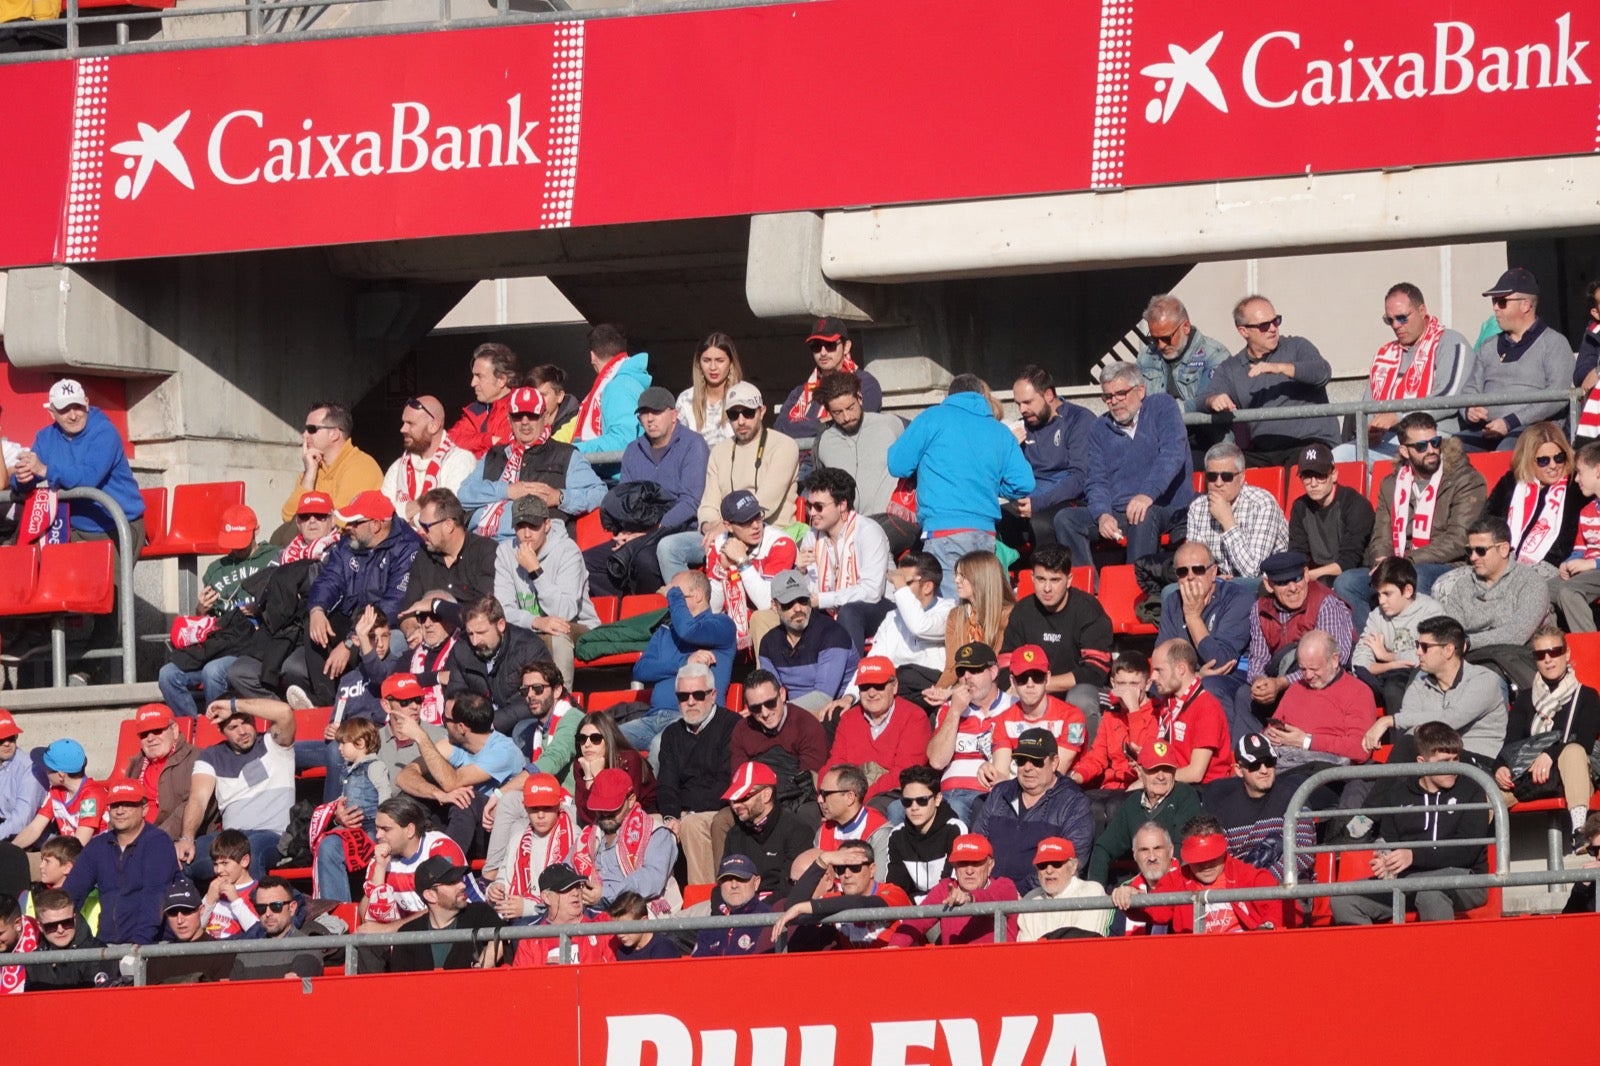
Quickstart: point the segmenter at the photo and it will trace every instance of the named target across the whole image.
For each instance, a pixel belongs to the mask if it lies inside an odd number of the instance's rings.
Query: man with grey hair
[[[1221,413],[1245,409],[1292,408],[1329,403],[1326,386],[1331,377],[1331,367],[1312,343],[1304,338],[1280,334],[1282,319],[1269,300],[1257,294],[1243,298],[1233,309],[1234,322],[1245,346],[1215,369],[1209,386],[1197,400],[1197,409]],[[1252,466],[1280,466],[1288,464],[1308,442],[1319,441],[1332,446],[1340,436],[1337,420],[1331,416],[1307,418],[1286,410],[1287,418],[1235,424],[1234,435]]]
[[[714,676],[708,664],[691,660],[678,670],[674,681],[681,716],[661,733],[657,804],[665,826],[675,834],[686,861],[689,884],[704,884],[715,880],[716,864],[711,837],[712,822],[720,810],[731,779],[731,738],[738,719],[733,712],[718,708]]]
[[[1222,577],[1253,582],[1260,576],[1262,560],[1285,549],[1288,542],[1288,523],[1274,495],[1263,489],[1245,484],[1246,455],[1231,441],[1212,446],[1205,455],[1205,495],[1194,499],[1188,506],[1185,540],[1204,544],[1210,551]]]
[[[1193,496],[1192,461],[1178,400],[1164,393],[1148,394],[1138,366],[1120,362],[1101,375],[1101,396],[1108,410],[1090,426],[1086,507],[1062,509],[1054,519],[1057,540],[1071,551],[1073,564],[1084,565],[1092,563],[1091,539],[1100,539],[1124,544],[1128,563],[1158,552],[1163,533],[1177,534]]]
[[[1512,392],[1565,390],[1570,386],[1575,360],[1569,340],[1547,325],[1538,315],[1540,287],[1532,272],[1519,266],[1506,271],[1494,286],[1482,294],[1493,303],[1493,313],[1500,332],[1486,339],[1478,348],[1461,395],[1469,405],[1461,411],[1462,433],[1457,437],[1469,451],[1510,449],[1523,428],[1537,421],[1564,419],[1566,407],[1565,399],[1487,406],[1474,403],[1472,396]]]
[[[1149,924],[1129,913],[1129,906],[1135,894],[1149,893],[1164,876],[1179,867],[1171,833],[1157,821],[1146,821],[1134,832],[1132,852],[1139,872],[1128,881],[1112,889],[1110,895],[1117,910],[1111,929],[1112,935],[1145,935],[1166,933],[1171,930],[1165,924]]]
[[[1135,358],[1149,394],[1166,394],[1178,401],[1186,413],[1196,410],[1196,399],[1208,388],[1215,369],[1231,355],[1224,344],[1201,333],[1192,323],[1185,305],[1174,294],[1152,296],[1142,316],[1147,342]],[[1190,429],[1191,446],[1202,454],[1205,448],[1221,439],[1221,431],[1211,426],[1197,426]]]

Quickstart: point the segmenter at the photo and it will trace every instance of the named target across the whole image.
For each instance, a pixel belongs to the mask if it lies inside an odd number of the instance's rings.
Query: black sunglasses
[[[878,692],[885,691],[891,682],[884,682],[882,683],[858,683],[859,690],[863,692]]]
[[[1015,681],[1020,684],[1043,684],[1047,683],[1049,675],[1044,671],[1027,671],[1013,675]]]
[[[603,734],[596,732],[581,732],[577,734],[577,739],[580,744],[603,744],[605,739]]]
[[[63,931],[76,928],[76,916],[70,916],[62,919],[50,921],[39,921],[40,928],[46,933]]]
[[[851,873],[859,873],[867,867],[868,863],[864,861],[863,862],[835,864],[832,868],[836,873],[848,872]]]
[[[307,434],[313,435],[321,431],[336,428],[331,426],[307,424],[303,426],[303,432]]]
[[[1283,315],[1277,315],[1273,318],[1259,323],[1243,323],[1240,328],[1250,330],[1254,330],[1264,334],[1275,328],[1281,326],[1283,319]]]
[[[524,686],[524,693],[535,696],[541,696],[550,690],[550,685],[542,683],[535,683]]]
[[[314,519],[326,519],[330,517],[329,515],[312,513],[297,513],[295,517],[297,522],[302,522]]]
[[[1470,557],[1479,557],[1486,556],[1494,545],[1484,546],[1474,546],[1468,545],[1467,552]]]
[[[1029,766],[1043,768],[1046,764],[1046,760],[1042,758],[1018,755],[1014,757],[1014,763],[1018,766]]]
[[[1556,647],[1554,648],[1532,649],[1532,655],[1537,660],[1544,661],[1559,658],[1567,655],[1568,651],[1565,647]]]
[[[731,420],[754,419],[758,417],[758,411],[749,408],[741,407],[737,407],[727,409],[727,417]]]
[[[1205,565],[1183,566],[1174,566],[1174,574],[1181,579],[1190,576],[1202,576],[1209,572],[1214,564],[1203,564]]]
[[[701,702],[711,695],[714,690],[691,690],[676,692],[678,703],[695,702]]]
[[[957,677],[963,677],[983,673],[989,668],[987,667],[957,666],[954,671]]]
[[[1035,864],[1036,869],[1045,870],[1056,870],[1064,868],[1067,864],[1067,860],[1053,860],[1040,862]]]
[[[198,908],[194,907],[173,907],[167,909],[165,913],[169,916],[175,915],[182,916],[188,916],[197,913]]]
[[[931,804],[935,798],[935,794],[930,793],[926,795],[911,797],[913,796],[902,796],[902,804],[907,807],[922,807]]]
[[[1238,472],[1230,471],[1208,471],[1204,474],[1206,483],[1214,483],[1218,482],[1227,483],[1231,483],[1240,476]]]
[[[267,902],[257,901],[257,906],[275,914],[283,912],[293,904],[292,900],[287,901],[277,901]]]
[[[779,706],[779,700],[776,696],[768,700],[759,702],[747,700],[747,709],[753,713],[758,713],[774,709]]]
[[[1434,437],[1403,444],[1405,447],[1422,451],[1442,449],[1443,437],[1435,435]]]
[[[844,789],[832,789],[834,790],[819,789],[816,794],[818,799],[821,800],[831,796],[849,793],[852,790]]]
[[[818,340],[810,342],[808,346],[813,355],[824,351],[832,351],[837,349],[841,342],[839,341],[827,342]]]
[[[1553,456],[1545,455],[1535,456],[1535,464],[1541,468],[1547,467],[1553,464],[1561,465],[1565,465],[1566,459],[1565,455],[1558,454]]]
[[[508,415],[511,421],[524,421],[535,420],[543,416],[528,412],[519,412]]]

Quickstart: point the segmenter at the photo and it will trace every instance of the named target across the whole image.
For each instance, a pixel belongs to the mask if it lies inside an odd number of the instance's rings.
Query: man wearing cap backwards
[[[318,401],[312,405],[306,416],[301,443],[302,473],[290,490],[281,510],[281,517],[286,522],[294,518],[302,493],[314,491],[326,492],[337,508],[343,508],[361,494],[370,491],[382,495],[383,473],[373,458],[353,443],[353,422],[349,409],[342,404]]]
[[[1314,629],[1327,633],[1337,647],[1337,663],[1347,668],[1354,643],[1354,625],[1349,605],[1323,583],[1307,579],[1308,558],[1299,552],[1285,551],[1269,556],[1262,564],[1263,595],[1258,598],[1250,621],[1249,686],[1236,692],[1230,720],[1234,735],[1241,736],[1257,731],[1298,675],[1297,657],[1299,640]]]
[[[30,823],[46,797],[46,786],[35,772],[32,757],[21,745],[20,738],[23,732],[8,710],[0,709],[0,841],[9,840]]]
[[[581,402],[574,420],[574,429],[570,439],[584,454],[622,451],[638,434],[638,425],[632,416],[642,392],[649,386],[648,353],[628,354],[628,340],[622,327],[614,324],[599,324],[590,329],[587,339],[589,362],[596,375],[595,381]]]
[[[747,855],[731,852],[721,862],[711,900],[711,914],[718,916],[771,912],[772,904],[757,872],[756,865]],[[748,927],[744,928],[706,929],[700,931],[692,954],[696,957],[724,957],[762,954],[771,950],[772,931],[770,927]]]
[[[1077,848],[1088,853],[1094,838],[1094,818],[1090,801],[1076,784],[1058,770],[1058,747],[1055,735],[1047,729],[1034,727],[1024,730],[1015,741],[1015,779],[1002,780],[994,785],[973,826],[973,832],[987,839],[995,851],[998,871],[1023,892],[1031,890],[1036,883],[1031,857],[1038,842],[1046,837],[1066,837]]]
[[[1069,774],[1074,760],[1088,745],[1090,738],[1083,710],[1048,694],[1049,662],[1044,649],[1028,643],[1012,651],[1010,667],[1016,703],[996,718],[991,742],[991,759],[979,772],[980,779],[990,787],[1011,777],[1013,770],[1013,752],[1024,732],[1038,729],[1052,736],[1057,753],[1055,769],[1062,774]],[[1094,717],[1099,718],[1099,708],[1096,704]]]
[[[980,642],[970,642],[957,649],[954,668],[957,679],[947,702],[938,711],[926,754],[929,765],[943,771],[942,792],[945,802],[964,823],[971,823],[975,803],[989,790],[981,772],[992,754],[992,734],[997,719],[1016,702],[1013,696],[997,687],[998,661],[992,648]]]
[[[696,516],[699,528],[662,538],[657,548],[662,575],[666,580],[693,564],[703,562],[717,537],[732,528],[722,505],[733,494],[741,490],[755,495],[766,522],[791,522],[795,507],[795,479],[800,454],[793,438],[780,433],[775,435],[765,424],[766,407],[758,387],[745,380],[729,386],[723,408],[732,428],[732,437],[710,448],[704,485]]]
[[[1175,836],[1183,824],[1202,810],[1198,792],[1192,785],[1178,781],[1176,776],[1180,757],[1177,747],[1164,739],[1147,743],[1139,754],[1138,761],[1144,788],[1127,798],[1110,818],[1105,828],[1094,841],[1088,868],[1088,879],[1105,884],[1112,863],[1135,857],[1133,847],[1140,826],[1154,822]]]
[[[724,866],[728,857],[747,858],[759,878],[759,888],[762,893],[787,894],[793,883],[791,873],[796,859],[813,846],[815,831],[799,816],[777,802],[777,777],[765,763],[747,762],[735,769],[731,785],[724,795],[735,817],[723,843]]]
[[[195,837],[207,823],[214,802],[223,828],[241,830],[251,841],[251,873],[258,879],[266,874],[278,859],[278,838],[288,824],[294,797],[294,740],[296,729],[295,713],[286,703],[265,699],[218,700],[207,707],[206,714],[222,733],[222,741],[200,752],[192,773],[190,794],[176,850],[188,873],[203,883],[212,876],[210,849],[213,832]],[[257,717],[269,723],[267,734],[257,732]]]
[[[1335,477],[1333,454],[1325,444],[1313,443],[1300,452],[1296,474],[1305,492],[1290,507],[1288,548],[1308,556],[1309,563],[1308,578],[1330,584],[1344,571],[1361,569],[1365,548],[1371,537],[1374,519],[1373,507],[1361,490],[1341,485]]]
[[[458,445],[445,430],[445,419],[442,403],[431,394],[407,399],[403,409],[400,430],[403,452],[384,473],[381,491],[395,503],[398,514],[408,521],[414,521],[419,509],[418,500],[435,487],[456,491],[475,466],[475,456],[472,451]]]
[[[725,530],[712,536],[705,558],[705,574],[709,580],[712,610],[727,614],[735,623],[740,648],[759,647],[763,637],[780,623],[772,601],[772,581],[780,572],[794,569],[797,551],[795,542],[781,527],[769,524],[757,496],[747,489],[736,489],[723,498],[720,509]]]
[[[847,631],[859,655],[864,652],[868,636],[877,630],[895,604],[884,596],[886,578],[893,565],[888,538],[878,523],[863,518],[855,509],[856,486],[853,478],[844,471],[824,468],[811,473],[801,487],[806,501],[809,530],[800,542],[796,568],[805,572],[814,604],[834,616]]]
[[[956,838],[950,853],[948,867],[950,874],[930,891],[923,901],[924,906],[943,906],[948,909],[978,902],[1017,900],[1019,895],[1016,885],[1005,876],[996,876],[995,852],[989,841],[981,834],[971,833]],[[993,943],[995,939],[994,930],[998,917],[981,916],[977,917],[911,919],[902,923],[894,946],[904,946],[918,941],[907,933],[925,937],[936,923],[939,927],[939,943],[943,945]],[[1005,915],[1007,942],[1016,942],[1019,933],[1018,914]]]
[[[773,601],[778,607],[781,626],[768,633],[758,647],[759,666],[777,677],[787,690],[791,701],[825,721],[836,717],[853,702],[844,694],[860,658],[846,629],[814,603],[808,581],[796,570],[785,571],[772,582]]]
[[[126,780],[113,783],[107,795],[107,831],[88,841],[63,886],[80,910],[91,893],[98,892],[101,908],[97,934],[107,943],[153,943],[159,935],[162,916],[162,898],[167,887],[180,873],[172,839],[147,823],[145,813],[147,796],[141,783]],[[193,907],[199,908],[198,892]]]
[[[1563,391],[1569,388],[1575,362],[1570,342],[1538,317],[1540,285],[1528,269],[1516,266],[1504,272],[1494,286],[1482,294],[1491,300],[1499,333],[1484,340],[1477,349],[1470,372],[1459,394],[1467,404],[1461,411],[1462,432],[1459,438],[1468,451],[1509,450],[1524,427],[1538,421],[1564,419],[1566,404],[1562,399],[1487,407],[1473,402],[1474,396],[1532,391]]]
[[[470,531],[462,504],[450,490],[440,488],[425,493],[420,499],[417,524],[422,534],[423,544],[413,557],[404,602],[408,607],[421,601],[428,592],[446,590],[462,603],[493,594],[497,541]],[[419,627],[416,621],[402,616],[401,627],[410,641],[412,632]]]
[[[772,929],[773,940],[788,932],[790,951],[890,947],[898,943],[907,945],[924,943],[924,936],[916,930],[905,930],[900,920],[821,925],[817,920],[847,910],[911,906],[910,899],[901,888],[878,878],[870,847],[864,840],[848,840],[833,850],[817,853],[797,879],[787,899],[787,906]]]
[[[1210,783],[1201,790],[1201,803],[1207,813],[1215,817],[1223,829],[1232,855],[1281,879],[1284,871],[1282,842],[1284,817],[1289,802],[1300,781],[1299,777],[1278,780],[1279,758],[1267,736],[1258,733],[1241,737],[1235,749],[1235,776]],[[1316,827],[1310,819],[1302,819],[1296,823],[1297,848],[1316,845]],[[1299,877],[1310,878],[1315,859],[1315,855],[1298,852]],[[1335,801],[1325,790],[1319,789],[1312,810]]]
[[[825,766],[856,764],[869,779],[867,803],[887,813],[898,792],[900,775],[905,768],[925,764],[932,733],[926,712],[898,696],[899,684],[894,663],[879,655],[861,660],[854,683],[859,692],[858,703],[840,716]]]
[[[470,361],[470,385],[475,400],[462,408],[460,416],[449,432],[453,442],[479,459],[493,446],[504,442],[513,434],[508,419],[508,398],[521,377],[519,361],[515,352],[503,344],[490,342],[481,344],[473,351]]]
[[[464,929],[479,930],[496,930],[504,923],[489,904],[469,902],[466,881],[469,871],[465,865],[454,864],[447,857],[435,855],[418,864],[415,876],[416,891],[426,906],[426,911],[400,926],[399,933]],[[411,972],[481,968],[492,968],[500,964],[503,945],[491,939],[480,947],[469,941],[440,944],[400,943],[389,949],[388,972]]]
[[[527,815],[526,827],[505,859],[494,868],[485,862],[484,877],[492,879],[487,894],[488,901],[506,921],[538,915],[542,904],[538,889],[540,877],[549,866],[570,861],[577,843],[577,823],[569,804],[569,795],[553,775],[541,773],[527,775],[521,789],[521,803]],[[503,797],[508,804],[512,797]]]
[[[604,923],[609,919],[607,913],[584,903],[586,878],[567,862],[548,866],[541,874],[538,883],[544,911],[532,925],[564,925]],[[511,965],[517,967],[615,961],[612,946],[613,936],[597,933],[572,937],[564,959],[559,938],[528,938],[518,942]]]
[[[1151,658],[1151,677],[1156,694],[1157,736],[1170,744],[1177,763],[1177,781],[1198,784],[1229,776],[1232,772],[1230,735],[1226,715],[1220,703],[1201,685],[1199,656],[1187,641],[1173,640],[1157,646]]]
[[[87,758],[83,747],[75,740],[64,738],[52,742],[44,751],[42,759],[49,787],[48,793],[34,817],[14,838],[15,845],[26,850],[50,834],[74,835],[84,845],[105,826],[106,786],[85,777]]]
[[[572,682],[575,664],[575,640],[584,632],[601,624],[589,591],[588,577],[581,552],[542,500],[529,496],[515,501],[511,507],[515,538],[500,543],[495,555],[494,596],[501,603],[509,625],[531,629],[543,639],[569,687]]]
[[[640,393],[636,414],[644,434],[629,443],[623,454],[619,486],[608,493],[608,499],[615,498],[623,486],[641,482],[653,484],[672,503],[651,528],[621,529],[613,532],[611,539],[584,552],[592,590],[598,594],[615,595],[656,589],[665,584],[656,548],[664,537],[674,533],[693,532],[695,516],[705,491],[709,452],[703,436],[678,424],[674,396],[665,389],[654,385]],[[654,538],[626,553],[627,575],[619,584],[607,565],[625,544],[643,537]]]
[[[847,325],[839,318],[825,317],[816,320],[806,341],[816,367],[805,381],[790,391],[780,409],[774,428],[792,437],[815,437],[829,424],[829,413],[815,395],[822,375],[838,372],[853,373],[858,379],[864,408],[868,412],[879,412],[882,407],[882,388],[874,376],[860,367],[853,355],[853,343],[849,338]]]
[[[599,771],[590,787],[587,807],[595,822],[581,830],[577,860],[588,876],[582,891],[583,902],[590,907],[608,904],[624,891],[634,891],[650,902],[652,914],[667,914],[679,892],[670,875],[679,851],[673,831],[657,824],[638,803],[631,778],[625,770],[613,767]]]
[[[1271,874],[1229,855],[1227,839],[1219,823],[1208,815],[1200,815],[1184,826],[1180,869],[1169,873],[1149,889],[1152,893],[1225,891],[1231,889],[1277,886],[1280,882]],[[1193,905],[1187,904],[1132,909],[1129,916],[1151,923],[1169,924],[1173,933],[1232,933],[1264,928],[1283,928],[1283,901],[1273,900],[1228,903],[1206,900],[1201,929],[1197,930]]]
[[[547,408],[537,388],[522,387],[510,393],[510,440],[493,445],[462,481],[457,491],[462,505],[472,512],[472,529],[479,534],[508,541],[514,533],[513,505],[523,498],[540,500],[562,525],[600,505],[606,488],[587,460],[573,445],[552,440]]]
[[[147,541],[144,519],[145,507],[127,458],[123,439],[104,412],[90,405],[83,387],[73,379],[61,379],[52,386],[45,406],[53,422],[38,431],[31,448],[20,452],[9,475],[13,488],[25,492],[44,484],[52,489],[95,488],[109,494],[121,509],[131,526],[135,555]],[[108,511],[88,499],[70,502],[71,540],[115,539],[116,526]]]
[[[1443,326],[1439,319],[1428,311],[1421,290],[1413,284],[1404,281],[1391,287],[1384,297],[1382,321],[1394,334],[1394,339],[1380,347],[1373,362],[1363,399],[1387,401],[1458,395],[1471,373],[1475,358],[1472,346],[1462,334]],[[1399,447],[1396,425],[1401,416],[1396,411],[1369,414],[1367,429],[1369,465],[1396,455]],[[1353,440],[1334,448],[1333,457],[1337,463],[1358,459],[1356,444]],[[1453,415],[1448,430],[1453,433],[1457,428]]]
[[[711,826],[723,804],[723,795],[729,785],[731,768],[738,761],[730,757],[730,741],[739,720],[733,712],[717,707],[714,679],[708,666],[691,661],[678,670],[675,682],[681,717],[667,726],[660,736],[657,805],[665,826],[676,836],[685,857],[689,883],[704,884],[713,878],[715,863]]]
[[[191,777],[200,751],[183,736],[169,710],[162,704],[145,704],[134,715],[133,728],[139,742],[139,752],[130,758],[123,771],[123,776],[141,783],[147,796],[155,797],[156,802],[147,806],[146,819],[175,840],[182,835],[183,819],[191,789]]]
[[[1098,897],[1106,894],[1104,887],[1097,882],[1081,880],[1077,877],[1079,863],[1077,850],[1071,841],[1058,837],[1049,837],[1039,842],[1032,856],[1038,886],[1025,894],[1024,899],[1063,899],[1081,897]],[[1075,934],[1060,931],[1073,930],[1102,937],[1108,933],[1114,912],[1109,909],[1025,913],[1018,915],[1018,941],[1028,942],[1046,938],[1061,939]]]

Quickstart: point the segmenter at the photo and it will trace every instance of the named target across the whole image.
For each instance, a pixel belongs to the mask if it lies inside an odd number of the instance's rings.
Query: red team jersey
[[[1054,735],[1061,749],[1081,753],[1087,741],[1087,720],[1082,710],[1054,696],[1047,696],[1044,714],[1039,720],[1025,719],[1021,703],[1017,704],[1003,712],[995,719],[991,739],[991,748],[1015,748],[1021,733],[1029,729],[1042,728]]]
[[[1229,729],[1225,713],[1216,698],[1201,687],[1201,681],[1197,677],[1186,690],[1172,697],[1162,699],[1157,705],[1160,737],[1171,743],[1180,768],[1189,765],[1194,748],[1209,748],[1213,756],[1200,783],[1204,784],[1233,775],[1233,756]]]
[[[364,887],[367,904],[366,916],[371,920],[386,923],[408,919],[426,910],[426,905],[415,888],[415,870],[426,858],[441,854],[454,865],[465,866],[466,861],[460,847],[444,833],[429,831],[422,839],[416,853],[408,859],[391,856],[384,882],[373,881],[373,870],[376,860],[368,866]]]
[[[102,785],[86,777],[75,793],[69,796],[64,789],[51,788],[38,814],[51,819],[60,835],[72,835],[81,827],[87,827],[95,833],[103,831],[107,793]]]

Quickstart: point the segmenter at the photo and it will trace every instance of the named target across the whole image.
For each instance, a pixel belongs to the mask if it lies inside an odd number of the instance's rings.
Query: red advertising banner
[[[1219,6],[1169,0],[1021,0],[978,8],[963,0],[820,0],[810,3],[351,39],[292,42],[0,66],[0,91],[15,104],[0,115],[0,173],[36,207],[0,229],[0,265],[135,258],[1124,187],[1590,153],[1600,144],[1600,11],[1563,0],[1457,0],[1391,8],[1245,1]]]

